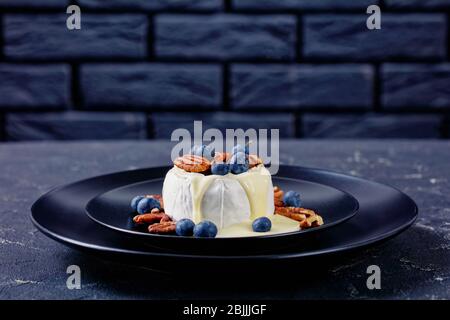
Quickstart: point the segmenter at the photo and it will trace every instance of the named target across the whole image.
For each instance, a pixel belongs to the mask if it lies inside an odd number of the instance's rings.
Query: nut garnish
[[[249,167],[252,168],[263,163],[262,159],[257,156],[258,155],[250,154],[248,157],[249,163]]]
[[[230,160],[231,156],[231,154],[226,152],[216,152],[214,157],[214,161],[219,162],[228,162]]]
[[[137,215],[133,218],[133,221],[137,224],[148,224],[159,223],[166,215],[167,214],[163,213],[157,212],[159,213],[149,213],[145,214]]]
[[[174,234],[176,229],[176,223],[172,221],[168,221],[170,222],[164,222],[153,224],[148,227],[148,231],[151,233],[158,234]]]
[[[209,170],[211,166],[211,164],[209,160],[203,157],[194,155],[185,155],[181,157],[176,158],[174,162],[175,166],[176,166],[188,172],[194,172],[198,173],[205,172]]]
[[[275,214],[279,214],[300,222],[300,227],[303,229],[320,226],[323,225],[323,220],[321,216],[317,214],[312,210],[303,208],[289,207],[275,207]]]
[[[278,186],[274,186],[274,194],[275,214],[279,214],[300,222],[300,227],[303,229],[320,226],[324,224],[322,217],[313,210],[299,207],[285,207],[283,200],[284,192]]]
[[[315,227],[323,225],[323,220],[321,216],[317,215],[313,215],[300,222],[300,227],[303,229],[312,228],[310,227]]]
[[[172,221],[172,219],[169,215],[165,214],[164,215],[161,220],[160,222],[162,223],[163,222],[168,222]]]
[[[277,186],[275,186],[274,189],[274,203],[276,207],[284,207],[284,205],[283,198],[284,194],[283,190],[282,190]]]
[[[275,186],[273,189],[273,198],[275,205],[275,213],[289,218],[300,222],[300,228],[305,229],[315,227],[323,225],[323,221],[322,217],[317,214],[314,210],[304,208],[290,207],[286,207],[283,201],[283,197],[284,193],[279,187]]]
[[[277,214],[282,215],[297,221],[302,221],[306,219],[306,215],[303,212],[304,208],[286,207],[275,207],[275,214]]]

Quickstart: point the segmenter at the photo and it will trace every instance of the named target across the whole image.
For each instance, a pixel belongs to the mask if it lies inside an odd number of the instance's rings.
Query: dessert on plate
[[[273,186],[271,175],[257,155],[249,154],[247,146],[236,145],[231,153],[219,153],[207,145],[193,146],[190,153],[176,159],[172,168],[166,174],[161,195],[138,196],[132,199],[131,208],[139,214],[133,219],[136,224],[147,225],[149,233],[164,234],[174,234],[182,236],[211,237],[242,237],[291,232],[322,225],[323,219],[312,210],[302,208],[299,193],[295,191],[284,192],[279,188]]]

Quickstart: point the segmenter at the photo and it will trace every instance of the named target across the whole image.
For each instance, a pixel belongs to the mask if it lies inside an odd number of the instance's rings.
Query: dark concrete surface
[[[207,277],[180,279],[143,268],[114,264],[83,255],[48,238],[35,229],[29,218],[31,204],[41,195],[55,186],[95,175],[129,169],[167,164],[170,160],[168,145],[162,142],[85,142],[0,144],[0,299],[176,299],[191,298],[315,299],[319,298],[334,299],[380,298],[385,299],[450,299],[450,142],[446,141],[285,141],[281,143],[282,163],[330,169],[390,184],[404,191],[416,201],[420,209],[419,219],[413,227],[385,244],[362,251],[342,263],[308,273],[281,276],[283,272],[270,274],[262,281],[223,276],[226,282]],[[381,267],[381,290],[369,291],[366,286],[366,268],[373,263]],[[68,290],[66,268],[74,264],[79,265],[82,272],[82,290]]]

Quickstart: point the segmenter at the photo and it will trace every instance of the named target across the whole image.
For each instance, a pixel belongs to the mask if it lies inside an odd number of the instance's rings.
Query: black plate
[[[289,166],[280,166],[279,175],[302,179],[329,185],[352,194],[358,200],[360,207],[358,214],[352,219],[335,227],[325,230],[314,237],[314,241],[300,241],[291,247],[268,254],[244,255],[235,254],[226,256],[172,253],[156,248],[152,250],[140,242],[127,238],[92,221],[85,213],[85,206],[89,200],[99,194],[121,186],[160,177],[165,168],[153,168],[121,172],[84,180],[58,188],[41,197],[32,207],[32,220],[38,229],[50,237],[72,247],[99,257],[118,260],[124,263],[133,263],[167,271],[193,270],[206,271],[216,268],[238,269],[239,270],[269,267],[275,265],[279,268],[302,264],[313,258],[328,257],[332,254],[340,255],[351,250],[356,250],[389,238],[400,233],[411,225],[417,217],[417,207],[413,200],[394,188],[374,182],[329,171]]]
[[[130,212],[130,199],[139,194],[154,194],[161,193],[164,177],[156,179],[124,186],[102,194],[89,201],[86,207],[87,213],[93,220],[104,226],[140,239],[151,245],[169,249],[180,252],[187,252],[232,253],[238,246],[241,251],[245,249],[249,252],[270,250],[288,245],[309,233],[321,231],[349,219],[355,215],[359,206],[357,200],[349,194],[332,187],[321,184],[298,179],[278,177],[273,177],[273,183],[285,190],[297,190],[301,195],[304,207],[313,209],[323,217],[325,224],[320,227],[294,232],[272,235],[261,235],[252,237],[218,238],[213,239],[150,234],[141,227],[135,225],[132,220],[135,213]]]

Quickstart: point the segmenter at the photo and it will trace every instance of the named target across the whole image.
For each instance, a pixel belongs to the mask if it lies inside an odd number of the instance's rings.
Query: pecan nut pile
[[[151,233],[156,234],[175,234],[176,228],[176,223],[173,221],[165,221],[167,222],[162,222],[150,225],[147,230]]]
[[[284,193],[279,187],[275,186],[274,188],[274,192],[275,214],[279,214],[299,222],[302,229],[306,229],[323,225],[323,218],[314,211],[313,210],[299,207],[286,207],[283,201],[283,197]]]
[[[137,224],[141,225],[144,224],[149,224],[158,223],[164,218],[167,216],[165,213],[159,213],[154,212],[156,213],[150,213],[138,215],[133,218],[133,221]]]
[[[134,216],[133,220],[136,225],[148,225],[148,232],[156,234],[175,234],[176,221],[175,223],[170,216],[166,214],[162,208],[160,209],[155,208],[149,213]],[[159,195],[150,195],[159,200],[162,205],[162,197]]]
[[[174,160],[174,165],[181,169],[186,170],[184,171],[190,172],[201,173],[210,170],[211,166],[211,162],[207,159],[203,157],[195,155],[191,155],[189,154],[178,158]]]

